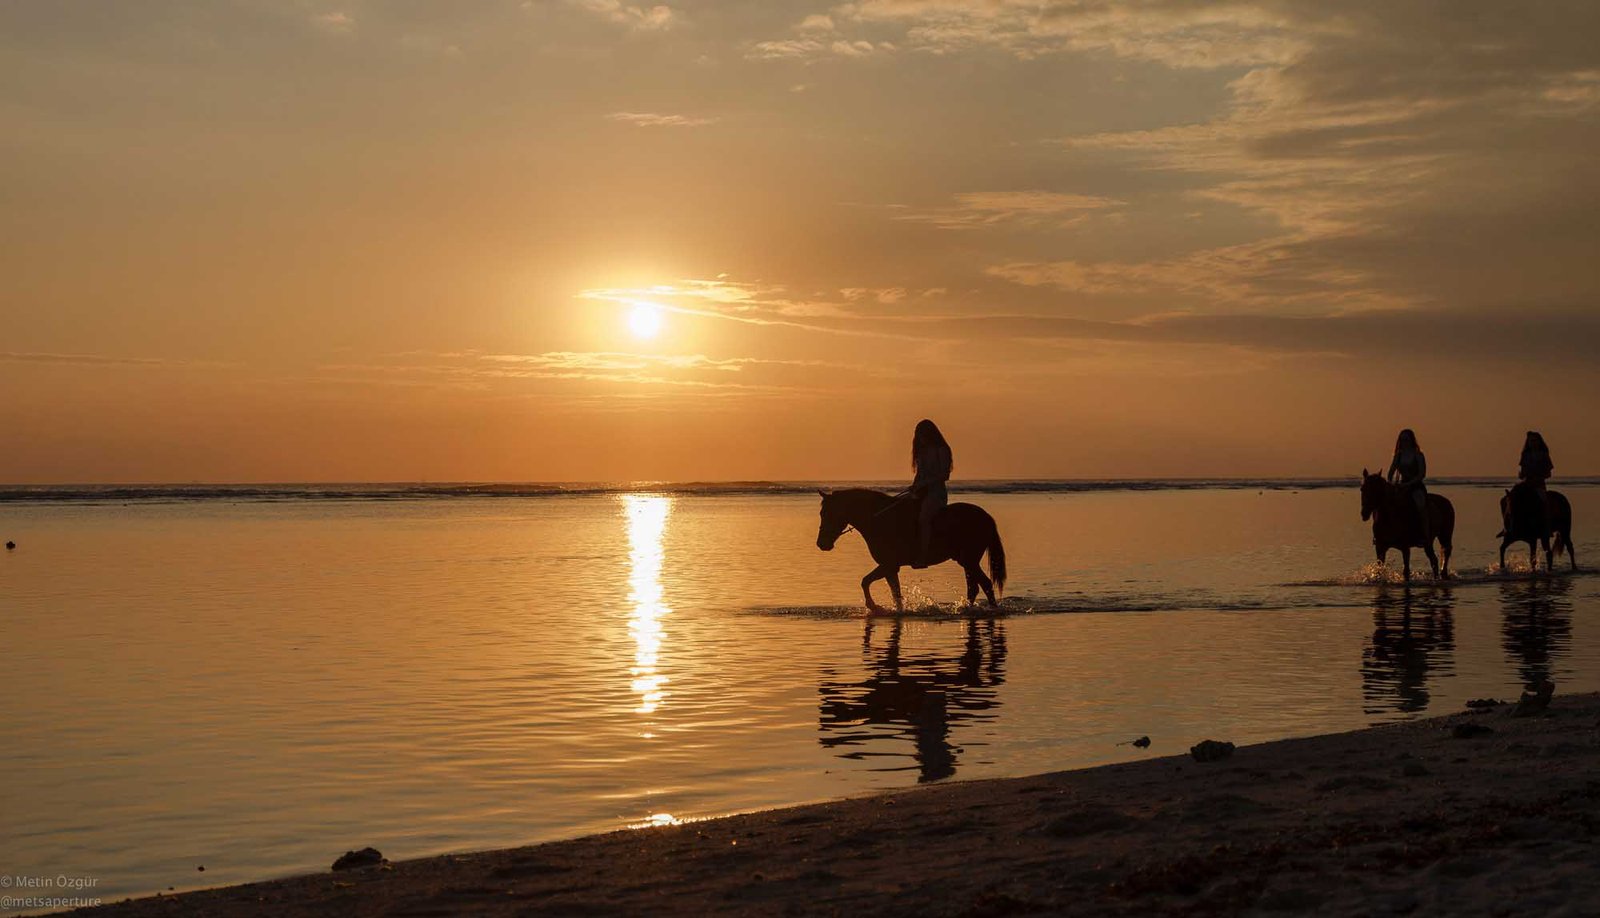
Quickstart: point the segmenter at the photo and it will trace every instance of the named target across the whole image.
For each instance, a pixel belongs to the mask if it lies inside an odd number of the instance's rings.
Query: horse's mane
[[[846,488],[829,492],[828,497],[833,498],[843,498],[849,502],[874,501],[881,504],[894,500],[894,496],[880,490],[867,488]]]

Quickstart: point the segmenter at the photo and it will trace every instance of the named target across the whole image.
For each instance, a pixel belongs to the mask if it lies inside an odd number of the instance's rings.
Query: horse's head
[[[818,492],[821,498],[820,521],[816,544],[820,550],[831,551],[848,525],[844,517],[844,511],[835,495],[828,492],[819,490]]]
[[[1362,472],[1361,497],[1361,521],[1368,521],[1380,506],[1383,500],[1385,491],[1385,482],[1382,475],[1377,473],[1370,473],[1365,467]]]

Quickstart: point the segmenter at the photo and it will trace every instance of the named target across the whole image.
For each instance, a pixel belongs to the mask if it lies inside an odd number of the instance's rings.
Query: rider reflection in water
[[[915,474],[911,490],[912,498],[920,502],[918,551],[913,567],[919,568],[928,567],[933,520],[948,504],[947,482],[953,469],[953,452],[933,420],[923,419],[915,427],[912,448],[912,464]]]

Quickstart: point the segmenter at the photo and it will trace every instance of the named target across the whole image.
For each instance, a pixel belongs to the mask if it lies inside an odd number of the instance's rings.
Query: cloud
[[[719,359],[700,354],[678,355],[645,354],[622,352],[579,352],[559,351],[534,355],[494,354],[476,355],[479,360],[492,363],[570,370],[581,370],[595,372],[658,369],[689,370],[712,370],[724,372],[737,372],[752,366],[826,366],[826,362],[803,360],[775,360],[744,357]]]
[[[836,302],[820,297],[797,297],[782,286],[734,282],[723,277],[713,280],[684,280],[677,283],[638,288],[592,288],[581,291],[577,298],[632,306],[646,304],[681,314],[726,320],[749,325],[800,330],[820,334],[887,338],[906,337],[892,330],[865,327],[858,321],[861,317],[848,301],[858,300],[866,288],[840,291],[841,300]],[[904,295],[898,288],[883,288],[890,291],[899,291],[895,296]]]
[[[634,125],[640,127],[691,127],[704,126],[716,123],[719,119],[712,117],[696,117],[674,114],[639,112],[615,112],[604,116],[609,120]]]
[[[1276,23],[1295,38],[1287,52],[1256,63],[1228,81],[1229,102],[1221,113],[1207,120],[1134,131],[1092,133],[1060,139],[1063,151],[1075,164],[1182,175],[1185,188],[1172,203],[1207,215],[1244,212],[1275,227],[1254,240],[1142,262],[1073,260],[1008,262],[990,269],[993,276],[1092,295],[1159,296],[1186,310],[1434,307],[1559,309],[1593,302],[1600,289],[1581,268],[1600,241],[1600,227],[1582,215],[1600,205],[1600,180],[1585,164],[1600,136],[1600,49],[1573,36],[1600,30],[1600,6],[1552,3],[1536,14],[1493,4],[1463,3],[1442,15],[1436,7],[1370,3],[1329,6],[1307,2],[1250,3],[1255,21]]]
[[[681,22],[681,16],[669,6],[663,5],[648,6],[627,4],[617,0],[567,0],[571,4],[590,12],[610,22],[635,31],[662,31],[673,27]]]
[[[814,32],[824,20],[841,35],[857,34],[853,41],[885,42],[915,51],[946,54],[975,49],[997,50],[1022,58],[1066,52],[1105,53],[1121,57],[1154,61],[1174,67],[1206,69],[1249,66],[1290,60],[1303,43],[1291,18],[1265,4],[1233,3],[1206,4],[1168,0],[861,0],[836,6],[827,13],[808,16],[796,28],[796,33]],[[784,45],[788,54],[756,56],[813,56],[824,50],[822,43],[796,44],[791,40],[777,40],[756,45]]]
[[[824,39],[812,37],[793,38],[755,42],[746,52],[746,58],[753,60],[803,60],[830,57],[859,58],[888,54],[897,50],[896,44],[885,41],[874,42],[863,39]]]
[[[222,367],[230,364],[154,358],[114,356],[105,355],[29,352],[0,352],[0,361],[30,363],[79,365],[84,366],[116,366],[169,368]]]
[[[984,228],[1006,223],[1032,225],[1065,226],[1080,222],[1093,212],[1118,208],[1124,202],[1107,197],[1035,190],[1019,191],[972,192],[956,194],[954,206],[923,210],[903,208],[893,215],[894,220],[929,223],[942,229],[960,230]]]
[[[735,392],[760,396],[795,396],[823,391],[810,384],[818,369],[829,369],[829,378],[842,374],[883,374],[845,364],[813,360],[744,357],[718,358],[700,354],[655,354],[624,352],[553,351],[534,354],[487,353],[464,351],[440,353],[415,352],[391,355],[388,362],[331,364],[320,367],[315,382],[334,383],[350,381],[414,387],[453,389],[484,393],[525,392],[520,383],[543,381],[555,384],[590,383],[647,389],[663,388],[705,393]]]
[[[835,30],[835,25],[832,17],[826,14],[812,14],[805,17],[796,27],[797,31],[804,33],[831,32]]]
[[[1140,366],[1153,371],[1167,364],[1155,357],[1163,347],[1212,349],[1215,372],[1234,372],[1250,359],[1312,354],[1341,359],[1472,361],[1488,366],[1531,365],[1578,366],[1592,360],[1593,342],[1600,339],[1600,314],[1565,311],[1469,310],[1398,305],[1331,312],[1332,302],[1320,299],[1298,314],[1263,308],[1249,312],[1170,312],[1117,320],[1083,318],[1047,308],[1037,312],[1018,312],[992,307],[974,307],[942,290],[908,290],[900,287],[848,288],[837,291],[838,300],[792,298],[783,288],[718,279],[628,290],[610,289],[583,291],[584,298],[627,304],[645,301],[679,312],[773,328],[933,345],[965,345],[985,341],[1024,346],[1080,344],[1140,346]],[[1062,276],[1048,279],[1075,292],[1114,294],[1163,288],[1183,289],[1207,272],[1181,265],[1158,271]],[[598,354],[581,357],[584,363],[621,361],[614,369],[635,372],[637,357]],[[724,370],[726,362],[696,356],[670,359],[700,370]],[[1174,358],[1190,373],[1205,365],[1196,352]],[[546,354],[540,359],[552,367],[570,358]]]
[[[311,17],[312,23],[318,28],[331,33],[342,34],[353,31],[355,24],[354,16],[342,11],[331,11],[316,14]]]

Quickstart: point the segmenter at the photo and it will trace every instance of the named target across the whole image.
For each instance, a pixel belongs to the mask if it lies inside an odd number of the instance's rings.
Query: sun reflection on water
[[[630,550],[630,602],[632,606],[629,629],[636,645],[631,688],[640,697],[637,713],[650,714],[658,708],[666,694],[663,687],[669,680],[658,671],[659,654],[664,636],[661,619],[672,611],[665,605],[661,576],[664,553],[663,539],[672,503],[670,496],[623,495],[621,499],[626,517]]]

